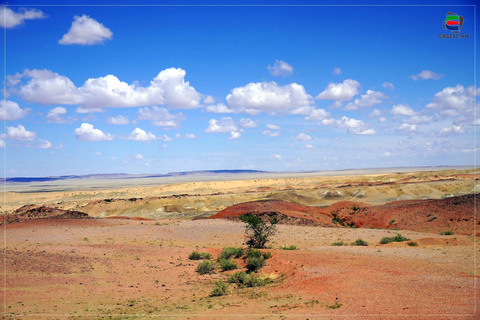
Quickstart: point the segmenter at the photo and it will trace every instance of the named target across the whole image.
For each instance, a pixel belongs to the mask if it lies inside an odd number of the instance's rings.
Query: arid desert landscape
[[[388,172],[359,172],[293,173],[276,178],[266,173],[234,174],[212,174],[190,177],[190,181],[156,180],[157,185],[143,184],[122,188],[122,179],[116,177],[113,182],[88,180],[66,182],[63,191],[52,183],[40,191],[34,182],[10,183],[10,191],[3,194],[5,201],[2,231],[5,247],[5,314],[9,317],[33,316],[48,319],[77,318],[95,318],[132,319],[158,316],[167,319],[275,318],[309,319],[366,318],[395,318],[476,319],[478,315],[477,296],[478,230],[476,172],[470,168],[448,168],[424,169],[414,168]],[[244,254],[229,259],[237,269],[223,271],[218,258],[227,247],[248,249],[245,243],[245,224],[238,217],[246,212],[266,218],[274,214],[281,218],[276,233],[261,252],[267,258],[263,267],[248,275],[259,281],[251,283],[234,282],[236,272],[247,271],[249,260]],[[209,274],[200,274],[197,268],[203,261],[190,259],[193,251],[208,253],[215,269]],[[219,280],[229,287],[219,296],[212,293]],[[77,183],[83,187],[76,190],[69,188]]]

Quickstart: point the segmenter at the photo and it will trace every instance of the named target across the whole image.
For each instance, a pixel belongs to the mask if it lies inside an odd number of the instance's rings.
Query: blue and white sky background
[[[433,6],[353,6],[341,2],[339,6],[47,6],[48,2],[25,1],[21,3],[9,2],[0,8],[0,23],[4,28],[4,92],[0,115],[5,120],[0,145],[4,150],[7,176],[47,176],[101,173],[164,173],[176,171],[224,169],[287,170],[331,170],[353,168],[455,165],[474,165],[476,149],[475,126],[480,125],[480,117],[475,117],[475,99],[480,90],[475,90],[475,1],[452,1]],[[465,17],[460,34],[469,38],[439,38],[439,35],[456,35],[441,26],[449,11]]]

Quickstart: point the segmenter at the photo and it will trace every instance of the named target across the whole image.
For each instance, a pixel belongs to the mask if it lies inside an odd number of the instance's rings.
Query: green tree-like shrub
[[[277,230],[276,225],[279,221],[276,214],[270,219],[268,224],[260,217],[251,213],[247,213],[239,217],[242,222],[246,223],[246,232],[247,240],[246,244],[251,248],[265,248],[265,244],[269,241],[269,238],[275,234]]]

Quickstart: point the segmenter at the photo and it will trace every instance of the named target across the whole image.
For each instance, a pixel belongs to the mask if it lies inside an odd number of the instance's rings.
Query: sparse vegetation
[[[341,224],[341,221],[336,212],[332,212],[332,217],[333,215],[332,222],[336,224]]]
[[[410,239],[405,237],[400,234],[398,234],[394,237],[385,237],[380,240],[381,245],[382,244],[386,244],[392,242],[400,242],[409,241]]]
[[[430,218],[428,221],[429,222],[436,220],[438,217],[434,215],[432,215],[430,216],[429,214]]]
[[[355,212],[359,210],[360,208],[360,207],[355,205],[355,206],[352,207],[352,210]]]
[[[418,246],[418,243],[414,241],[410,241],[406,243],[408,244],[406,245],[413,246]]]
[[[287,250],[297,250],[297,247],[294,245],[289,246],[287,247],[286,245],[284,246],[280,249]]]
[[[244,252],[243,248],[238,248],[228,247],[223,249],[219,256],[219,260],[222,259],[228,259],[232,257],[239,258],[242,256],[243,256]]]
[[[211,259],[211,255],[210,253],[194,251],[189,255],[189,259],[192,260],[209,260]]]
[[[439,235],[452,235],[455,233],[451,231],[444,231],[439,233],[441,234]]]
[[[335,303],[332,305],[327,306],[327,308],[332,309],[336,309],[341,307],[342,305],[342,304],[337,302],[336,300]]]
[[[246,222],[246,232],[247,240],[246,244],[251,248],[265,248],[265,244],[269,241],[269,238],[275,234],[277,230],[276,225],[279,221],[276,214],[269,220],[269,224],[265,223],[262,218],[251,213],[247,213],[239,217],[241,221]]]
[[[238,268],[238,266],[232,259],[228,258],[229,259],[222,258],[220,260],[219,258],[219,263],[222,270],[223,271],[233,270]]]
[[[250,272],[256,272],[261,268],[263,267],[265,263],[265,259],[262,257],[251,257],[253,258],[249,258],[247,263],[246,266],[247,270]]]
[[[254,274],[249,274],[245,272],[237,272],[234,274],[229,276],[228,281],[230,283],[238,284],[239,286],[244,287],[258,287],[266,285],[266,284],[270,282],[265,278],[258,276]]]
[[[332,243],[331,246],[343,246],[345,245],[343,241],[339,241]]]
[[[262,256],[265,260],[271,258],[272,256],[271,252],[266,252],[262,254]]]
[[[362,239],[358,239],[356,240],[350,244],[353,246],[368,246],[368,243]]]
[[[245,256],[248,258],[260,258],[262,255],[261,251],[254,249],[248,249],[246,252]]]
[[[206,274],[210,274],[214,273],[215,269],[215,264],[210,261],[206,260],[208,261],[204,261],[198,264],[196,271],[200,274],[202,275]]]
[[[215,283],[216,285],[213,290],[211,294],[211,296],[222,296],[228,294],[229,288],[229,284],[224,282],[221,280]]]

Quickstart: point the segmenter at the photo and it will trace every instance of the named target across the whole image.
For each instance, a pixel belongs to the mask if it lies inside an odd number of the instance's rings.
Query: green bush
[[[441,234],[439,235],[452,235],[455,233],[451,231],[444,231],[439,233]]]
[[[219,261],[220,266],[223,272],[224,271],[233,270],[238,268],[238,265],[231,259],[220,258]]]
[[[194,251],[189,255],[189,259],[192,260],[209,260],[211,259],[211,255],[210,253]]]
[[[250,272],[256,272],[261,268],[263,267],[265,263],[265,259],[262,257],[256,258],[258,257],[251,257],[253,258],[249,258],[247,263],[246,266],[247,270]]]
[[[202,275],[206,274],[210,274],[214,273],[215,267],[214,263],[213,263],[210,261],[204,261],[200,263],[199,263],[196,270],[198,273]]]
[[[254,274],[246,274],[248,273],[241,271],[243,272],[237,272],[234,274],[229,276],[227,282],[237,284],[242,287],[256,287],[263,286],[267,284],[267,281],[264,280],[258,276]]]
[[[271,252],[266,252],[262,254],[262,256],[265,260],[271,258],[272,256]]]
[[[394,237],[385,237],[380,240],[381,245],[382,244],[386,244],[392,242],[398,242],[409,241],[410,239],[405,237],[400,234],[398,234]]]
[[[276,214],[270,219],[268,224],[259,216],[249,213],[239,216],[240,220],[246,223],[246,230],[245,230],[247,238],[248,239],[246,243],[250,248],[265,248],[266,243],[270,240],[268,239],[275,234],[277,230],[276,225],[279,221]]]
[[[258,258],[262,257],[262,252],[258,250],[250,248],[250,249],[247,250],[245,255],[246,255],[247,258]]]
[[[280,249],[287,250],[297,250],[297,247],[294,245],[289,246],[287,247],[286,245],[284,246]]]
[[[332,242],[331,246],[344,246],[345,245],[344,242],[340,241],[338,241],[333,243]]]
[[[362,239],[358,239],[354,241],[354,243],[353,241],[351,245],[354,246],[368,246],[368,243]]]
[[[228,259],[232,257],[238,258],[242,256],[243,256],[244,252],[243,248],[238,248],[228,247],[223,249],[219,256],[219,260],[223,258],[224,259]]]
[[[418,246],[418,243],[413,241],[409,241],[408,243],[407,241],[407,245],[412,246]]]
[[[222,296],[227,294],[229,290],[229,284],[224,282],[221,280],[216,282],[216,285],[211,294],[211,296]]]

